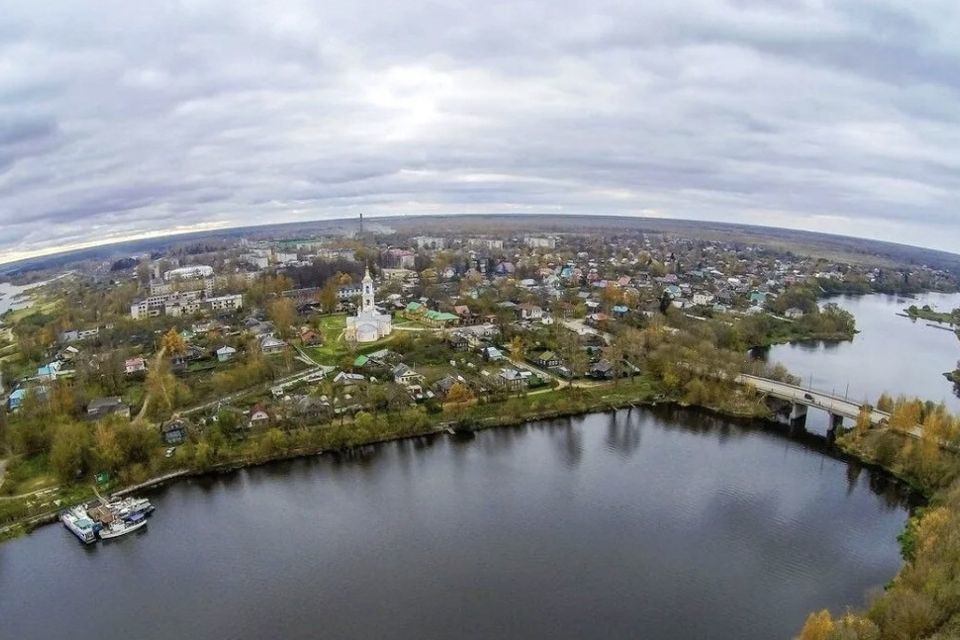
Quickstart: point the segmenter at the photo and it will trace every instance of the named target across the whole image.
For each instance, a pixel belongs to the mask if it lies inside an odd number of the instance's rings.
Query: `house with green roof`
[[[542,368],[548,368],[555,367],[560,365],[560,358],[552,351],[546,350],[537,354],[536,354],[531,357],[531,362]]]

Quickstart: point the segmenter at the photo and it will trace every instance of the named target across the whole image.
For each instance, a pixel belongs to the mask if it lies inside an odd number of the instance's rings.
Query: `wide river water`
[[[370,447],[351,457],[328,455],[176,483],[148,494],[158,507],[147,528],[120,540],[84,548],[61,526],[50,526],[0,546],[0,637],[25,640],[73,637],[128,638],[603,638],[771,640],[795,635],[810,610],[861,606],[901,565],[896,538],[907,516],[908,495],[884,476],[839,459],[819,437],[758,423],[738,423],[692,411],[658,408],[605,413],[478,433],[474,439],[436,436]],[[822,357],[833,377],[815,374],[814,386],[844,384],[860,366],[837,355],[847,352],[852,360],[877,325],[857,315],[863,332],[853,343],[817,352],[777,346],[769,356]],[[920,341],[954,336],[895,317],[881,343]],[[860,376],[848,380],[857,393],[896,388],[906,375],[892,363],[886,378],[871,359],[866,383]],[[925,395],[938,399],[951,395],[949,384],[935,380],[946,356],[937,350]],[[853,303],[872,313],[892,313],[890,306],[873,308],[861,298]],[[928,375],[919,365],[909,375]]]

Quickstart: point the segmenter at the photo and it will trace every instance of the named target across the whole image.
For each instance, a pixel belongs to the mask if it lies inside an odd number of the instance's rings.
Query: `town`
[[[268,458],[288,452],[363,442],[421,432],[429,425],[450,429],[529,416],[531,410],[662,398],[715,407],[739,415],[758,415],[768,410],[746,389],[730,390],[730,379],[742,371],[790,381],[788,372],[748,357],[748,349],[795,340],[852,338],[854,318],[822,298],[827,293],[950,288],[957,284],[950,272],[930,267],[889,267],[805,257],[756,245],[625,231],[603,236],[578,232],[495,234],[412,234],[378,225],[364,232],[362,217],[334,232],[307,237],[180,242],[167,249],[111,260],[86,262],[29,292],[32,304],[9,310],[3,318],[2,371],[5,390],[4,440],[17,455],[6,471],[2,493],[32,496],[23,509],[38,513],[59,498],[55,488],[92,475],[129,485],[180,468],[201,469],[231,461]]]

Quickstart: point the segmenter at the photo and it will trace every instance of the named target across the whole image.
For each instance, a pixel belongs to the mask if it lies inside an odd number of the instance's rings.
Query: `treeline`
[[[364,265],[358,262],[341,259],[337,259],[332,261],[316,260],[311,265],[296,267],[285,270],[285,274],[290,280],[293,288],[304,288],[321,287],[331,278],[340,274],[349,274],[355,282],[363,277]]]
[[[841,445],[854,451],[864,459],[881,465],[908,479],[930,496],[929,504],[914,515],[899,540],[906,563],[897,576],[863,613],[848,612],[836,619],[826,610],[811,614],[799,636],[800,640],[953,640],[960,637],[960,459],[948,449],[960,445],[960,418],[947,412],[944,406],[901,398],[896,401],[884,395],[876,408],[892,412],[889,429],[871,429],[866,414],[861,415],[854,429],[840,439]],[[904,435],[903,431],[922,424],[924,437],[918,439]]]

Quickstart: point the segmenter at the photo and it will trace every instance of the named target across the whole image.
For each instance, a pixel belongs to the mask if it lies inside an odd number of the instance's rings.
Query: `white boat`
[[[134,520],[126,521],[122,520],[114,523],[100,531],[100,538],[104,540],[116,538],[132,532],[144,527],[147,523],[146,519],[141,515]]]
[[[110,505],[111,509],[120,517],[124,519],[128,519],[132,516],[138,514],[147,515],[153,512],[155,508],[148,499],[138,498],[126,498]]]
[[[89,544],[95,542],[97,538],[96,533],[96,525],[87,515],[83,507],[81,506],[65,510],[60,517],[61,521],[67,529],[85,544]]]

